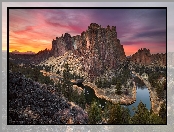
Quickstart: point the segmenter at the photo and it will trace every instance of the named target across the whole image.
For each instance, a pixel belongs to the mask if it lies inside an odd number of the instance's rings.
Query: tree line
[[[87,111],[88,111],[89,120],[89,124],[166,124],[166,103],[163,103],[159,112],[159,115],[152,112],[152,110],[149,111],[146,107],[146,105],[141,102],[139,104],[135,110],[135,114],[131,117],[129,109],[122,106],[118,104],[107,103],[103,111],[99,105],[99,101],[98,103],[95,99],[91,104]]]

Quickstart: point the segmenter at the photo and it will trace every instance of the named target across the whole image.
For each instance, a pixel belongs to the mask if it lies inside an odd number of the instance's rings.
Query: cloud
[[[34,31],[32,26],[26,26],[25,29],[13,31],[14,33],[19,34],[24,34],[28,32],[34,32]]]
[[[146,39],[146,41],[150,41],[153,42],[151,41],[155,42],[153,41],[158,42],[166,42],[166,31],[164,30],[157,30],[153,31],[147,31],[135,34],[131,39],[143,39],[141,40]],[[150,40],[147,40],[148,39]]]
[[[103,27],[105,27],[108,25],[112,26],[116,26],[117,36],[120,40],[123,45],[130,48],[130,46],[137,46],[134,50],[140,47],[140,46],[149,47],[152,45],[158,49],[159,44],[162,48],[163,46],[163,51],[165,51],[165,46],[166,40],[165,36],[166,32],[165,28],[166,28],[165,10],[137,9],[139,10],[133,9],[126,9],[128,10],[122,9],[22,9],[16,10],[12,9],[10,12],[10,22],[9,20],[10,27],[10,34],[9,38],[11,43],[15,43],[19,45],[23,45],[23,48],[27,47],[31,49],[40,50],[47,47],[51,48],[51,42],[55,37],[59,37],[66,32],[71,34],[71,36],[81,34],[82,31],[86,31],[90,23],[97,23]],[[22,47],[19,46],[15,48]]]

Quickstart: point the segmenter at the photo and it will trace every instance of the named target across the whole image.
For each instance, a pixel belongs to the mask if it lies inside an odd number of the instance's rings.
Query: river
[[[137,86],[136,93],[136,99],[135,103],[134,103],[130,105],[124,107],[128,107],[130,111],[131,116],[135,115],[134,114],[134,111],[132,109],[133,107],[137,108],[137,107],[140,102],[140,101],[144,103],[142,104],[145,104],[147,109],[150,110],[151,107],[150,96],[148,88],[145,86]]]
[[[141,82],[139,81],[135,81],[139,83],[136,83],[136,99],[135,103],[132,104],[127,106],[126,105],[122,105],[120,106],[127,107],[130,111],[131,116],[135,115],[134,114],[134,111],[132,109],[134,106],[136,109],[141,100],[143,103],[144,104],[145,104],[147,109],[150,110],[151,107],[150,96],[148,88]],[[85,90],[84,91],[84,92],[86,100],[86,101],[89,105],[93,100],[94,99],[99,102],[101,107],[104,108],[105,104],[106,106],[107,101],[105,99],[101,99],[96,96],[93,89],[87,86],[82,85],[78,85]]]

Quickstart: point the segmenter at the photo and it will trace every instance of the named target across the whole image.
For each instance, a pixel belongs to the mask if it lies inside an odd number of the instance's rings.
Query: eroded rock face
[[[54,57],[55,55],[55,57],[64,55],[65,52],[69,50],[72,50],[73,48],[73,43],[71,35],[67,33],[63,34],[65,35],[62,34],[62,36],[58,38],[57,36],[55,41],[53,38],[52,45],[52,51]]]
[[[151,54],[149,49],[143,48],[144,49],[139,49],[136,53],[131,56],[131,61],[133,61],[135,63],[141,64],[145,65],[156,64],[163,66],[167,65],[166,64],[166,52],[164,55],[163,53],[159,54],[160,53],[155,54]]]
[[[107,26],[107,28],[104,28],[99,25],[95,23],[91,23],[87,30],[83,32],[79,35],[71,37],[69,34],[65,33],[65,35],[58,38],[57,36],[56,40],[52,40],[52,52],[55,57],[63,55],[63,54],[69,50],[72,50],[74,54],[78,55],[79,57],[82,56],[85,58],[82,61],[82,62],[84,66],[84,70],[88,72],[91,77],[96,76],[101,74],[107,69],[111,69],[116,68],[117,63],[120,61],[124,60],[126,57],[123,47],[120,43],[120,41],[117,37],[116,27],[115,26],[109,27],[111,26]]]

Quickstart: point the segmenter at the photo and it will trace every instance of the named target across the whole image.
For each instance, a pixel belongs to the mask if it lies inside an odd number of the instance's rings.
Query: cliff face
[[[52,52],[55,57],[64,55],[64,54],[66,51],[74,49],[73,47],[73,43],[71,35],[67,33],[65,33],[63,37],[63,34],[62,36],[58,38],[57,36],[55,41],[53,38],[52,45]]]
[[[99,25],[95,23],[91,23],[87,30],[83,32],[79,35],[71,37],[72,36],[67,33],[64,34],[66,35],[60,37],[56,37],[56,38],[57,39],[52,41],[52,48],[51,52],[55,57],[60,56],[61,56],[66,52],[70,50],[72,50],[74,54],[78,55],[79,56],[83,56],[82,62],[84,66],[84,70],[85,70],[92,76],[98,75],[102,74],[105,69],[110,69],[115,68],[117,63],[120,61],[124,60],[126,57],[123,47],[120,43],[120,41],[117,37],[116,27],[115,26],[109,27],[111,26],[107,26],[107,28],[103,28]]]
[[[155,54],[151,54],[149,49],[143,48],[144,49],[139,49],[136,53],[132,55],[131,60],[132,61],[136,63],[145,65],[156,64],[163,66],[167,65],[166,64],[166,54],[158,54],[160,53]]]

